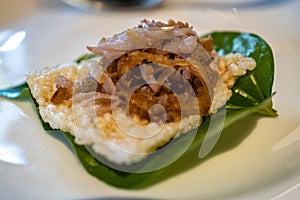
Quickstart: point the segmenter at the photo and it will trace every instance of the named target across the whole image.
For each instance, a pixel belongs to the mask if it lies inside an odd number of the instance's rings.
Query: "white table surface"
[[[231,130],[238,131],[246,130],[248,135],[237,144],[229,146],[224,138],[219,141],[215,155],[198,166],[155,185],[141,190],[122,190],[107,185],[86,173],[72,152],[65,144],[63,138],[47,134],[42,128],[30,102],[8,100],[0,97],[0,199],[77,199],[103,197],[138,197],[180,199],[249,199],[290,200],[299,198],[300,194],[300,81],[300,56],[299,52],[300,40],[300,0],[265,0],[227,1],[217,0],[213,1],[193,0],[187,1],[171,0],[161,7],[149,10],[129,11],[103,10],[97,13],[91,13],[71,8],[55,0],[50,1],[44,0],[0,0],[0,46],[9,33],[21,33],[25,38],[19,46],[9,51],[0,51],[0,88],[12,86],[24,80],[24,75],[30,70],[46,66],[51,66],[61,63],[68,63],[87,51],[85,46],[97,43],[101,37],[110,35],[136,25],[142,19],[166,20],[171,19],[189,22],[200,35],[216,30],[229,30],[251,32],[262,36],[273,48],[275,59],[275,76],[274,91],[278,92],[274,98],[274,106],[279,112],[279,118],[266,118],[248,117]],[[247,129],[250,123],[253,130]]]

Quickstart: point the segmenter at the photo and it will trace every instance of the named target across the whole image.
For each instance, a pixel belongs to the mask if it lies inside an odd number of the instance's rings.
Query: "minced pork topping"
[[[178,102],[176,95],[187,92],[185,86],[179,83],[182,78],[186,79],[191,86],[195,95],[198,100],[199,108],[190,107],[186,107],[185,113],[194,114],[200,110],[200,116],[208,115],[213,97],[213,89],[217,81],[218,75],[216,71],[212,70],[209,66],[213,59],[213,42],[211,37],[199,38],[189,25],[186,23],[170,21],[166,24],[165,23],[143,20],[141,24],[136,27],[115,35],[111,38],[104,38],[94,47],[88,47],[88,49],[97,54],[102,56],[101,64],[99,68],[96,72],[88,74],[85,78],[74,83],[61,75],[56,78],[56,90],[51,99],[52,104],[58,104],[69,99],[74,95],[81,93],[83,95],[93,91],[98,92],[97,99],[93,99],[96,104],[100,105],[97,110],[99,116],[112,111],[112,98],[117,98],[114,106],[125,107],[129,102],[129,112],[132,117],[134,116],[145,122],[150,122],[149,109],[154,105],[159,104],[163,106],[167,114],[166,118],[166,122],[178,122],[185,115],[181,113],[183,105],[189,104],[190,98],[185,98],[183,102]],[[120,92],[113,95],[116,89],[116,85],[122,77],[134,67],[146,65],[135,71],[134,75],[127,75],[126,79],[121,83],[129,87],[133,87],[133,83],[143,80],[144,84],[139,86],[133,93],[129,101],[121,101],[126,97]],[[162,109],[152,109],[151,115],[154,121],[160,121]],[[189,61],[197,57],[199,62],[196,67]],[[173,69],[172,73],[163,73],[165,67]],[[198,72],[203,70],[205,73]]]

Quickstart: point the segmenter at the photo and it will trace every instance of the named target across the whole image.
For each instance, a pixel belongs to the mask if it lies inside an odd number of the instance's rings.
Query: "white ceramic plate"
[[[276,69],[274,91],[278,92],[274,98],[274,106],[279,112],[279,118],[265,118],[254,116],[242,120],[224,133],[208,159],[204,160],[200,165],[151,187],[141,190],[121,190],[107,185],[88,175],[60,135],[49,135],[42,128],[30,102],[24,101],[10,101],[0,97],[0,199],[77,199],[101,197],[137,197],[181,199],[295,199],[300,193],[300,160],[299,156],[300,144],[300,95],[299,91],[300,57],[299,53],[300,39],[299,13],[300,5],[299,1],[277,1],[246,7],[227,7],[205,4],[171,4],[154,10],[138,11],[104,11],[97,13],[83,12],[66,6],[57,1],[29,0],[24,3],[17,0],[3,0],[0,7],[0,88],[16,85],[23,80],[27,71],[37,68],[69,62],[80,55],[87,52],[85,46],[96,43],[102,36],[109,36],[126,28],[134,26],[143,18],[162,20],[173,19],[187,21],[201,34],[216,30],[234,30],[252,32],[258,34],[267,40],[274,50]],[[3,48],[4,42],[15,33],[21,44]]]

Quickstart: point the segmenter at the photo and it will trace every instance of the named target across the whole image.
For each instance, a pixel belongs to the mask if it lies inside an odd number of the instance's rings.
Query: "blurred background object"
[[[115,9],[147,9],[154,8],[160,5],[165,1],[163,0],[60,0],[63,2],[68,5],[84,10],[100,10],[104,8]]]

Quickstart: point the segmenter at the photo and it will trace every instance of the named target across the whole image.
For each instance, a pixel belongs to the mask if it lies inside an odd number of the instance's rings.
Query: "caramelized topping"
[[[62,75],[59,75],[56,79],[56,86],[57,90],[56,91],[53,95],[51,99],[51,102],[54,104],[59,104],[66,100],[70,99],[72,97],[73,89],[73,82],[69,80]]]
[[[199,38],[189,25],[188,23],[176,22],[171,20],[167,23],[143,20],[139,26],[124,31],[109,38],[102,38],[100,42],[94,47],[88,47],[89,50],[102,56],[101,66],[105,69],[101,77],[97,78],[92,74],[88,74],[86,78],[76,83],[74,93],[82,98],[82,94],[94,92],[101,94],[98,98],[93,98],[96,105],[97,114],[100,116],[108,112],[112,112],[112,105],[126,109],[129,105],[129,112],[132,117],[136,117],[147,122],[163,120],[163,110],[167,115],[165,120],[168,122],[181,121],[182,109],[187,109],[189,114],[199,114],[203,116],[208,114],[213,96],[213,88],[216,82],[216,73],[208,65],[212,60],[213,42],[211,37]],[[54,104],[58,104],[72,97],[73,82],[60,75],[57,79],[57,90],[53,95],[51,100]],[[193,90],[192,93],[183,85],[179,83],[182,78],[186,80]],[[190,106],[190,98],[196,97],[199,105],[197,108]],[[195,66],[188,61],[196,58],[200,66]],[[135,88],[129,99],[127,98],[128,88]],[[129,70],[139,67],[137,71],[128,74]],[[179,102],[178,95],[183,96],[183,102]],[[174,71],[166,70],[162,70],[164,68],[171,69]],[[156,103],[162,107],[155,107]],[[107,96],[103,100],[103,94]],[[123,82],[119,83],[122,78]]]

